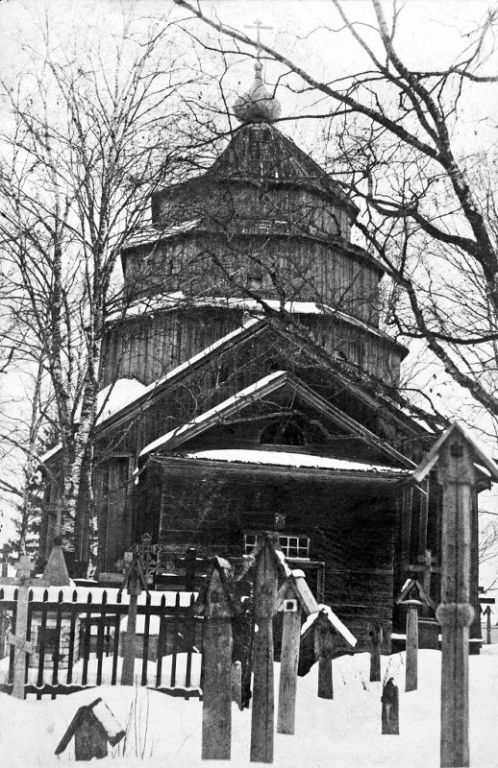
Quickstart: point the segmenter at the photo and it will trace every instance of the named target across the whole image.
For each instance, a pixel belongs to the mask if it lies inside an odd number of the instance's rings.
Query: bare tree
[[[467,93],[497,81],[494,41],[498,9],[489,9],[481,25],[462,36],[462,51],[449,66],[424,72],[411,66],[397,44],[397,31],[403,22],[402,7],[394,0],[389,8],[378,0],[371,0],[368,23],[358,19],[345,1],[331,0],[329,35],[347,34],[363,65],[345,77],[320,81],[303,62],[286,51],[261,42],[219,20],[202,4],[181,0],[175,2],[219,34],[218,42],[204,38],[204,45],[226,56],[253,53],[259,45],[263,55],[281,66],[280,82],[305,96],[311,92],[320,98],[320,119],[325,121],[335,169],[344,173],[343,187],[362,203],[362,214],[357,223],[369,250],[381,259],[394,283],[389,302],[389,318],[403,337],[421,337],[454,380],[491,414],[498,417],[497,369],[498,259],[496,232],[496,184],[482,184],[484,170],[493,158],[462,153],[454,138],[460,107]]]
[[[52,414],[61,451],[54,482],[58,488],[58,507],[55,528],[72,540],[83,479],[91,475],[92,437],[97,417],[97,394],[105,319],[111,307],[121,306],[118,261],[123,244],[146,223],[150,194],[160,184],[180,180],[188,168],[194,138],[187,132],[188,112],[181,100],[180,89],[188,86],[186,73],[169,53],[168,42],[177,32],[168,21],[139,35],[126,25],[103,62],[99,46],[83,53],[66,44],[63,57],[47,33],[46,49],[35,72],[23,73],[15,89],[3,83],[3,97],[9,101],[9,116],[2,136],[4,155],[0,170],[0,193],[2,200],[0,231],[9,291],[10,347],[14,356],[39,363],[39,385],[48,386],[54,405]],[[32,451],[26,461],[31,468],[35,459]]]

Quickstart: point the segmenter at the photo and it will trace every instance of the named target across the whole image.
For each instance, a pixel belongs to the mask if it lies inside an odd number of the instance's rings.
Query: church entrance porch
[[[277,531],[282,549],[292,567],[303,569],[317,598],[329,604],[359,640],[359,647],[368,648],[370,627],[375,624],[383,627],[385,648],[389,649],[392,626],[394,584],[396,580],[394,550],[399,530],[401,488],[410,474],[407,469],[301,454],[297,452],[213,450],[183,456],[151,457],[136,489],[134,524],[135,541],[157,523],[152,534],[160,545],[168,568],[174,567],[175,558],[193,546],[201,557],[220,556],[239,561],[253,549],[258,531]],[[140,514],[147,507],[145,501],[153,487],[160,498],[160,511],[152,516]]]

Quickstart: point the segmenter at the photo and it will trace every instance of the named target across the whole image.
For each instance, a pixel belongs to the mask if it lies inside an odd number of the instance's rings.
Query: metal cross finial
[[[256,20],[253,25],[245,25],[245,28],[250,29],[256,29],[257,52],[256,57],[258,62],[260,60],[261,52],[261,41],[260,32],[262,29],[269,30],[273,29],[273,27],[263,25],[260,20]]]

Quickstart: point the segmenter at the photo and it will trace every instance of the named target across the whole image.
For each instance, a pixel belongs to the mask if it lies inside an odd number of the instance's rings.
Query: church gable
[[[258,448],[270,450],[292,450],[331,457],[361,460],[412,468],[412,462],[353,419],[340,411],[318,395],[301,381],[286,371],[277,371],[265,377],[186,423],[162,435],[143,449],[140,455],[142,459],[155,452],[188,451],[217,447],[246,448]]]

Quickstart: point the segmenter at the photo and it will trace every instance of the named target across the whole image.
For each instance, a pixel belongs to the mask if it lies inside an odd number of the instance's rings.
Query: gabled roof
[[[278,390],[288,388],[294,396],[298,396],[309,405],[315,408],[350,435],[358,438],[403,466],[412,469],[414,463],[358,422],[344,413],[315,393],[301,381],[286,371],[277,371],[263,378],[183,425],[166,433],[143,448],[139,458],[143,458],[158,450],[172,450],[210,428],[232,417],[258,400],[262,400]]]
[[[396,604],[401,604],[406,601],[416,600],[426,604],[428,607],[435,607],[434,604],[429,595],[427,595],[421,583],[415,578],[410,578],[406,580],[400,593],[395,600]]]
[[[459,422],[454,422],[439,438],[433,445],[431,449],[417,467],[414,472],[414,480],[421,483],[438,461],[442,446],[452,437],[459,434],[462,439],[467,442],[474,457],[474,462],[478,465],[482,464],[484,468],[490,474],[490,479],[494,482],[498,482],[498,466],[488,454],[482,450],[476,441],[468,431]]]
[[[323,604],[318,604],[319,612],[310,614],[306,621],[303,625],[301,631],[301,641],[303,641],[313,628],[317,621],[325,619],[332,629],[344,638],[351,647],[355,647],[357,643],[357,639],[344,624],[334,612],[330,606]]]
[[[215,342],[142,390],[140,394],[109,415],[103,418],[97,426],[97,435],[100,436],[137,416],[162,397],[169,388],[176,386],[188,376],[202,368],[219,355],[234,351],[244,344],[268,333],[280,334],[289,343],[295,342],[301,352],[307,353],[298,340],[294,339],[292,333],[281,330],[277,324],[271,322],[272,318],[252,318],[243,325]],[[354,376],[345,365],[329,360],[327,367],[327,377],[331,384],[349,392],[353,397],[375,412],[383,411],[387,417],[398,423],[409,434],[420,436],[424,434],[434,434],[434,430],[427,420],[429,416],[400,396],[389,395],[386,388],[372,378]],[[41,462],[45,463],[55,460],[61,447],[57,446],[49,451],[42,457]],[[383,443],[377,436],[366,430],[378,445]],[[310,352],[309,356],[311,363],[318,365],[315,357]],[[327,355],[326,350],[322,350],[324,359]],[[332,406],[327,403],[329,410],[333,410]],[[327,402],[319,398],[322,404]],[[300,382],[301,387],[307,386]]]

